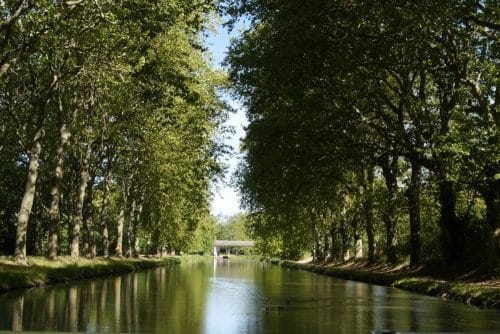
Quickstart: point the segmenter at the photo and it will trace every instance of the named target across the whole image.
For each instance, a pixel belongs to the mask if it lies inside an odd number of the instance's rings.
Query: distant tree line
[[[221,240],[239,240],[237,241],[246,240],[250,240],[252,239],[248,236],[246,224],[247,219],[246,214],[242,213],[238,213],[225,219],[221,218],[217,225],[216,230],[216,239]]]
[[[152,254],[158,251],[200,249],[212,242],[216,224],[208,213],[209,182],[222,171],[217,158],[225,148],[215,140],[227,108],[218,96],[218,89],[225,85],[224,75],[211,69],[204,54],[203,34],[216,7],[212,0],[147,0],[93,1],[82,0],[48,1],[13,0],[0,2],[0,253],[14,254],[17,261],[26,263],[26,254],[43,255],[55,260],[60,254],[69,254],[76,259],[80,256],[137,256],[140,250]]]
[[[250,24],[240,38],[234,41],[227,59],[231,79],[244,102],[250,123],[243,144],[245,157],[238,172],[238,180],[246,206],[250,212],[252,232],[265,252],[295,259],[305,250],[311,250],[316,260],[362,258],[372,262],[382,259],[390,263],[408,260],[412,266],[430,260],[441,260],[448,264],[471,262],[488,263],[491,269],[499,269],[500,233],[500,27],[500,6],[498,1],[426,1],[227,0],[221,6],[236,19],[243,18]]]

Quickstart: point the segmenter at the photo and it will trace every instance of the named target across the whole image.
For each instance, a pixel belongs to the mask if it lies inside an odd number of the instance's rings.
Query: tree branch
[[[23,13],[25,11],[28,9],[29,5],[27,0],[21,0],[18,4],[16,9],[8,18],[3,21],[0,22],[0,31],[1,31],[8,28],[12,23],[20,17]]]

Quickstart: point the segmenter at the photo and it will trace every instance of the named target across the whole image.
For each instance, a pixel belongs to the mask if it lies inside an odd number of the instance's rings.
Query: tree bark
[[[367,175],[366,179],[363,183],[364,193],[365,196],[363,206],[365,218],[365,226],[367,234],[368,250],[368,263],[375,263],[375,244],[374,239],[375,235],[373,223],[373,186],[374,178],[373,167],[370,166],[367,170]]]
[[[86,191],[86,195],[83,208],[83,224],[85,232],[84,245],[84,253],[87,257],[91,258],[95,258],[96,254],[95,239],[95,230],[93,224],[93,203],[92,205],[93,197],[93,188],[95,181],[95,175],[92,175],[89,180],[87,186]]]
[[[420,211],[420,199],[421,177],[421,167],[416,161],[411,161],[411,178],[409,187],[406,193],[408,204],[410,227],[410,266],[412,267],[417,265],[420,263],[421,251],[420,228],[421,230]]]
[[[340,226],[339,230],[341,238],[341,242],[342,256],[343,261],[348,261],[350,258],[348,242],[348,234],[345,219],[345,209],[343,209],[342,214],[342,216],[340,222]]]
[[[488,247],[487,262],[489,270],[493,272],[500,270],[500,180],[494,180],[494,171],[491,176],[487,187],[483,190],[482,194],[486,207],[486,218],[490,232],[490,238]]]
[[[42,206],[40,202],[41,201],[40,184],[40,178],[38,178],[35,192],[34,203],[34,207],[32,211],[32,217],[34,221],[33,238],[27,238],[27,240],[32,240],[32,251],[35,256],[41,256],[42,254],[43,242],[44,234],[42,230]],[[27,248],[27,252],[30,253],[30,245],[28,241]],[[28,227],[28,233],[29,231],[29,225]]]
[[[440,238],[443,257],[446,263],[453,263],[461,259],[463,255],[464,245],[464,222],[457,219],[456,212],[457,195],[454,182],[450,180],[449,176],[450,172],[450,160],[453,155],[450,151],[444,149],[434,153],[437,161],[435,171],[438,178],[439,198],[440,206]],[[440,103],[439,116],[440,122],[439,135],[443,137],[447,136],[450,131],[450,122],[452,114],[458,100],[457,90],[453,86],[459,86],[460,78],[456,77],[452,81],[441,83],[438,88],[442,97]]]
[[[122,203],[119,213],[117,221],[117,240],[116,247],[115,252],[116,250],[116,256],[121,257],[123,256],[123,232],[124,220],[125,212],[124,203]]]
[[[41,123],[36,132],[31,150],[29,153],[29,160],[28,173],[25,186],[25,190],[18,215],[18,221],[16,233],[16,243],[14,256],[16,262],[25,265],[27,264],[26,249],[26,236],[29,218],[32,209],[38,175],[38,169],[39,165],[38,161],[40,157],[42,147],[41,142],[44,136],[44,119]]]
[[[500,273],[500,227],[496,227],[491,234],[489,245],[488,263],[488,267],[491,272],[496,274]]]
[[[42,227],[41,220],[39,215],[34,216],[34,223],[35,227],[34,232],[34,239],[33,237],[34,245],[33,254],[36,256],[41,256],[42,254],[43,232],[42,234],[41,227]]]
[[[135,215],[136,207],[137,203],[135,197],[132,201],[130,212],[128,216],[129,216],[127,227],[127,235],[126,233],[127,241],[127,246],[126,257],[129,258],[132,256],[132,252],[133,244],[132,240],[133,232],[133,227],[135,224]]]
[[[459,220],[456,215],[456,192],[454,182],[447,180],[440,180],[438,184],[439,188],[439,199],[441,207],[440,212],[440,220],[442,253],[446,263],[454,263],[460,260],[463,256],[465,236],[464,233],[464,225],[463,221]]]
[[[57,86],[60,76],[55,74],[46,92],[44,99],[40,101],[38,113],[38,124],[29,154],[29,162],[27,180],[26,179],[25,189],[18,216],[18,223],[16,231],[16,245],[14,255],[15,261],[26,266],[27,263],[26,252],[26,236],[29,217],[32,209],[38,175],[38,160],[40,157],[42,147],[42,143],[45,133],[45,122],[48,110],[47,109],[48,105],[52,98],[53,93]]]
[[[100,215],[102,230],[103,254],[105,258],[110,258],[109,245],[109,234],[107,221],[107,217],[109,209],[110,187],[112,180],[112,172],[111,163],[109,160],[108,163],[105,180],[104,181],[104,187],[103,200],[100,212]]]
[[[335,225],[331,226],[329,231],[330,235],[331,242],[330,249],[330,258],[333,260],[338,258],[341,256],[338,256],[338,248],[335,243],[335,242],[337,239],[338,234],[337,229]]]
[[[363,251],[362,234],[359,228],[359,224],[355,222],[354,227],[354,233],[355,249],[354,260],[358,260],[363,258]]]
[[[124,181],[122,183],[122,201],[117,221],[117,242],[115,251],[118,257],[123,257],[123,231],[125,219],[125,213],[128,199],[129,191],[129,187],[128,182]]]
[[[64,150],[69,141],[70,131],[67,124],[62,124],[60,128],[60,143],[57,150],[55,171],[54,174],[54,182],[51,191],[51,202],[49,212],[50,219],[48,228],[49,232],[48,243],[47,258],[50,260],[56,260],[59,252],[59,242],[58,238],[59,232],[60,210],[59,208],[61,196],[61,183],[63,176]]]
[[[91,149],[90,144],[87,144],[86,150],[82,163],[80,174],[80,180],[77,193],[77,199],[76,210],[74,219],[72,239],[71,244],[71,258],[74,260],[78,259],[80,255],[79,246],[81,233],[81,229],[83,218],[83,208],[86,194],[86,190],[89,179],[89,162],[91,154]]]
[[[395,157],[387,157],[382,164],[383,173],[387,190],[387,198],[385,212],[382,214],[386,229],[386,253],[387,261],[392,264],[397,263],[396,248],[396,230],[395,217],[397,209],[397,181],[398,165],[397,167],[398,157],[394,156]]]
[[[134,220],[133,233],[133,248],[132,255],[134,258],[138,258],[140,249],[139,248],[140,245],[139,240],[139,224],[141,217],[143,209],[143,207],[144,195],[141,195],[141,198],[139,203],[137,206],[136,215]]]

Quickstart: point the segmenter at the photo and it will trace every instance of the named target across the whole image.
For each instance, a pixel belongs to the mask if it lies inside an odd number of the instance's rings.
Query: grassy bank
[[[425,294],[433,296],[438,296],[444,299],[459,301],[465,303],[482,307],[496,308],[500,309],[500,287],[482,284],[481,282],[469,283],[459,281],[435,279],[426,277],[406,277],[400,274],[369,271],[310,264],[305,264],[286,261],[282,261],[282,266],[295,269],[305,270],[325,275],[343,279],[364,282],[378,285],[391,286],[413,292]]]
[[[52,262],[40,257],[31,257],[28,259],[30,266],[20,266],[6,258],[0,258],[0,291],[4,291],[12,289],[33,287],[61,282],[124,273],[179,263],[180,260],[173,258],[150,258],[128,259],[88,259],[82,258],[75,262],[68,257],[62,257],[57,261]]]

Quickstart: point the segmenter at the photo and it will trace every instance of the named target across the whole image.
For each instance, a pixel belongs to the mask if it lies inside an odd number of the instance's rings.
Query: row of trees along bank
[[[500,112],[500,7],[497,1],[371,1],[227,0],[224,9],[236,17],[246,17],[250,27],[233,43],[227,60],[231,78],[244,101],[250,122],[244,143],[245,159],[237,173],[246,206],[252,214],[250,226],[262,249],[270,253],[294,259],[305,249],[312,249],[315,259],[344,259],[352,249],[356,258],[364,256],[372,262],[381,257],[392,263],[409,258],[412,266],[424,260],[443,259],[447,264],[484,260],[493,268],[499,268],[500,228],[500,145],[499,140]]]
[[[26,254],[46,255],[51,259],[68,252],[73,257],[117,254],[137,256],[140,248],[150,253],[164,247],[179,250],[204,247],[204,235],[215,226],[208,212],[208,184],[222,170],[216,158],[224,149],[214,138],[225,116],[225,107],[216,92],[224,83],[223,75],[212,70],[203,54],[202,35],[215,8],[211,0],[147,0],[93,1],[82,0],[50,1],[15,0],[0,3],[0,252],[14,254],[19,263],[26,263]]]

